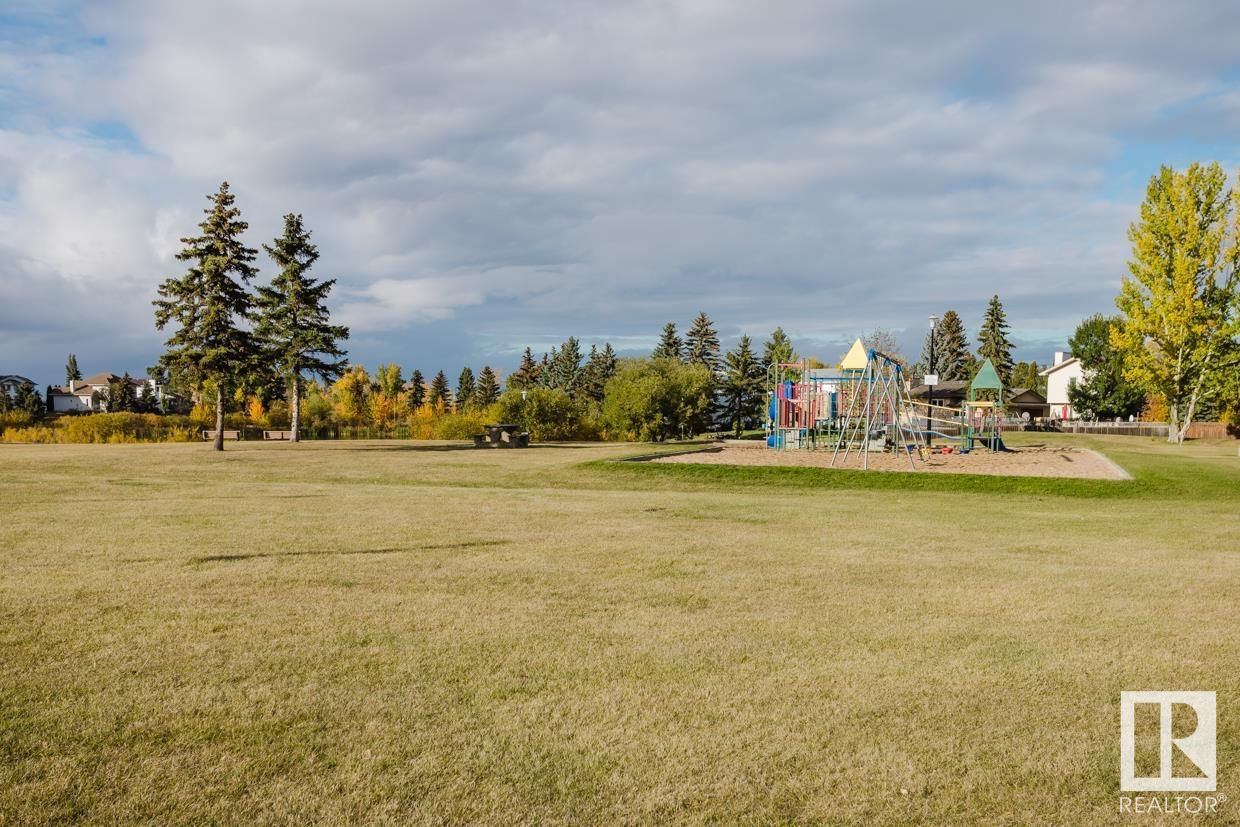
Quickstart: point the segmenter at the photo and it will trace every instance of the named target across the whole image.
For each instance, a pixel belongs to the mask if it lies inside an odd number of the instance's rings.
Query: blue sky
[[[1157,3],[907,4],[807,2],[349,3],[10,2],[0,10],[0,372],[59,382],[66,353],[75,352],[84,371],[142,371],[160,352],[149,304],[159,281],[180,270],[172,256],[221,179],[230,180],[257,246],[276,234],[283,212],[302,212],[321,249],[320,275],[339,279],[332,307],[352,328],[351,357],[369,367],[384,361],[455,375],[463,364],[511,369],[525,344],[543,350],[571,335],[630,353],[648,352],[664,321],[686,323],[701,309],[715,318],[726,346],[743,333],[761,339],[781,324],[805,353],[835,359],[853,337],[876,328],[891,328],[915,357],[929,314],[956,308],[973,330],[991,293],[1003,297],[1021,358],[1048,359],[1083,315],[1110,309],[1129,254],[1124,234],[1158,164],[1219,159],[1235,174],[1240,130],[1240,7],[1227,3]]]

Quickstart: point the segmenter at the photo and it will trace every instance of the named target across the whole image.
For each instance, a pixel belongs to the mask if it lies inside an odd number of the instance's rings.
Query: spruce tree
[[[66,366],[66,386],[67,388],[72,382],[83,379],[78,366],[75,354],[69,354]]]
[[[764,396],[765,372],[760,361],[752,350],[750,337],[742,336],[736,348],[726,354],[721,386],[722,402],[721,420],[732,428],[738,438],[747,424],[751,424],[759,417]]]
[[[38,420],[46,413],[47,409],[45,398],[39,394],[34,384],[28,381],[23,381],[16,390],[11,405],[12,410],[23,411],[29,414],[32,419]]]
[[[972,364],[974,360],[970,350],[966,331],[960,316],[955,310],[947,310],[936,326],[935,357],[934,369],[939,375],[941,381],[965,380],[975,372]]]
[[[1009,327],[1006,321],[1006,316],[998,295],[993,295],[989,302],[978,337],[978,362],[987,358],[991,360],[1002,383],[1007,387],[1010,383],[1013,361],[1011,351],[1013,346],[1008,336]]]
[[[177,329],[167,341],[159,366],[197,387],[212,379],[216,388],[216,417],[215,450],[222,451],[226,401],[232,396],[228,392],[254,364],[257,352],[252,334],[239,325],[249,318],[253,301],[244,287],[257,275],[253,263],[258,251],[243,244],[241,237],[249,225],[242,220],[227,182],[222,183],[216,194],[208,197],[211,203],[200,226],[202,234],[180,239],[185,246],[177,255],[178,260],[191,263],[185,275],[166,279],[159,287],[159,298],[154,301],[156,327],[160,330],[173,323]]]
[[[542,386],[549,388],[562,390],[574,397],[578,394],[581,377],[581,368],[582,355],[579,341],[574,337],[570,336],[559,349],[553,348],[548,361],[547,369],[542,377]]]
[[[520,367],[509,376],[508,384],[509,388],[522,389],[533,387],[538,383],[539,375],[539,367],[532,354],[531,348],[526,347],[523,353]]]
[[[685,360],[692,364],[704,364],[714,373],[719,369],[720,359],[720,345],[718,335],[710,319],[704,312],[700,312],[695,318],[685,336],[684,349]]]
[[[658,344],[652,354],[652,358],[669,358],[679,360],[683,359],[683,343],[677,332],[675,322],[668,322],[664,327]]]
[[[474,401],[475,387],[475,381],[472,369],[467,366],[462,369],[458,379],[458,385],[456,395],[456,407],[458,411],[463,411],[471,407]]]
[[[790,363],[796,361],[796,354],[791,341],[781,327],[776,327],[768,341],[764,344],[761,362],[764,378],[764,383],[770,374],[770,370],[773,365]]]
[[[488,407],[497,401],[501,392],[497,375],[490,365],[486,365],[479,374],[477,386],[473,398],[475,406],[481,409]]]
[[[329,382],[341,375],[347,363],[339,342],[349,336],[348,327],[331,325],[325,301],[335,283],[334,279],[316,281],[308,272],[320,256],[300,215],[290,213],[284,216],[284,233],[263,248],[281,270],[269,286],[259,286],[256,301],[258,316],[255,332],[280,377],[287,383],[291,392],[291,442],[299,442],[302,393],[305,373],[315,375]]]
[[[423,375],[420,370],[414,369],[406,386],[408,393],[408,406],[411,411],[416,411],[425,403],[427,392]]]
[[[130,412],[135,411],[137,407],[137,398],[131,376],[126,372],[121,378],[109,384],[106,406],[109,413]]]
[[[450,409],[452,405],[452,397],[450,388],[444,372],[440,370],[433,379],[431,384],[428,398],[428,402],[432,407],[444,410]]]

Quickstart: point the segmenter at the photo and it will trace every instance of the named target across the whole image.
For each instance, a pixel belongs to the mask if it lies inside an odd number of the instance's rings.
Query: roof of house
[[[1011,403],[1017,403],[1022,402],[1026,404],[1036,404],[1043,405],[1047,402],[1046,397],[1036,390],[1031,388],[1013,388],[1009,390],[1008,401]],[[1021,400],[1021,396],[1028,396],[1032,398]]]
[[[34,382],[26,377],[19,375],[0,375],[0,384],[19,384],[27,383],[34,384]]]
[[[1040,372],[1040,376],[1046,376],[1054,372],[1073,364],[1079,363],[1079,358],[1075,357],[1071,357],[1056,365],[1053,365]]]
[[[933,389],[935,393],[952,394],[959,394],[963,395],[967,390],[969,382],[961,380],[950,380],[938,383]],[[924,396],[928,395],[929,389],[924,383],[915,387],[910,391],[910,395],[916,397]]]
[[[107,387],[116,382],[120,382],[123,377],[112,373],[98,373],[84,379],[76,381],[74,390],[70,391],[67,385],[54,386],[50,391],[52,395],[71,396],[89,396],[94,389],[102,387]],[[130,377],[130,381],[136,388],[146,384],[146,380],[140,378]]]

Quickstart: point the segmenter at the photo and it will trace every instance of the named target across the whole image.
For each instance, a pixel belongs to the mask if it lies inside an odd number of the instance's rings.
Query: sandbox
[[[1131,478],[1123,469],[1099,453],[1090,449],[1071,447],[1019,447],[1000,452],[977,450],[964,455],[957,453],[928,455],[925,461],[914,459],[917,472],[1100,479],[1120,480]],[[733,441],[698,451],[654,458],[650,462],[831,468],[832,451],[773,450],[758,442]],[[868,463],[870,471],[912,471],[907,457],[891,453],[874,451],[869,454]],[[845,462],[842,451],[834,468],[861,470],[862,458],[854,449]]]

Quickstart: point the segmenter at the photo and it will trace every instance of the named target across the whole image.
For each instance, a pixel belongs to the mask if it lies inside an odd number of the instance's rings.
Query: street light
[[[933,396],[934,386],[939,382],[935,366],[936,360],[935,348],[938,317],[930,314],[929,319],[931,324],[929,350],[929,362],[925,377],[925,382],[927,390],[926,443],[928,447],[932,444],[932,425],[931,418],[933,411]]]

